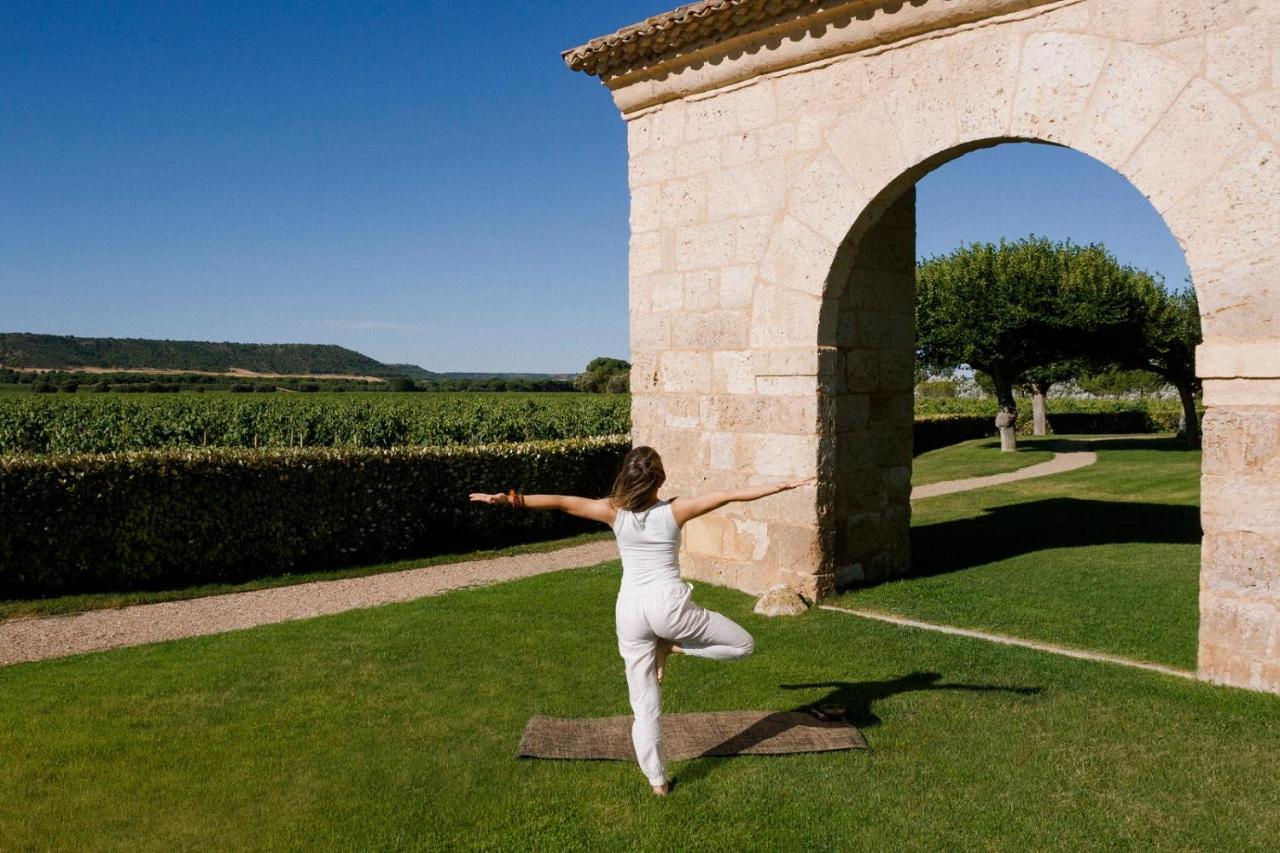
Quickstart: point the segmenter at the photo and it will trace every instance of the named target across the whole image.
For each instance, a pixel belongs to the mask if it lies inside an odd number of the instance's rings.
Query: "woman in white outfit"
[[[626,454],[610,495],[599,500],[565,495],[472,494],[470,500],[538,509],[555,509],[610,525],[615,533],[623,566],[622,580],[615,608],[618,648],[624,662],[634,720],[632,733],[637,759],[655,794],[665,796],[670,789],[665,770],[660,719],[660,686],[669,654],[683,654],[721,660],[735,660],[753,653],[752,635],[726,617],[698,606],[691,599],[692,586],[680,580],[678,560],[681,527],[688,521],[732,502],[754,500],[808,483],[804,481],[715,492],[706,495],[658,500],[658,490],[666,479],[661,460],[654,448],[640,445]]]

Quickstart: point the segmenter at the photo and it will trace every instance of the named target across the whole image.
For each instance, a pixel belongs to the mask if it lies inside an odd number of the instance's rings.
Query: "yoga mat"
[[[806,712],[729,711],[725,712],[665,714],[661,717],[665,757],[670,761],[707,756],[780,754],[868,748],[859,729],[843,720],[822,720]],[[522,758],[636,760],[631,735],[632,715],[584,719],[566,719],[535,715],[527,722],[516,756]]]

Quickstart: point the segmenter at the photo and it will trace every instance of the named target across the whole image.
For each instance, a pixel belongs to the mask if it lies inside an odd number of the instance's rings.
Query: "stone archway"
[[[1280,39],[1280,9],[1274,4],[1204,0],[970,0],[816,2],[812,0],[703,0],[566,52],[569,66],[602,77],[627,121],[632,209],[630,276],[634,440],[661,447],[673,488],[684,490],[818,473],[819,486],[699,520],[687,529],[682,557],[687,573],[757,592],[780,580],[814,597],[859,574],[891,575],[907,565],[915,181],[929,170],[971,149],[1017,139],[1070,146],[1117,169],[1151,200],[1184,250],[1202,307],[1205,340],[1197,359],[1205,387],[1200,673],[1206,679],[1280,692],[1280,159],[1280,68],[1271,69]]]

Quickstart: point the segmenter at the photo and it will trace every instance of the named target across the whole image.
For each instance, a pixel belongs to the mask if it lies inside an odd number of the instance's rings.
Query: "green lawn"
[[[1280,842],[1280,698],[887,625],[817,610],[798,618],[769,620],[750,614],[750,596],[699,584],[698,599],[738,620],[757,637],[756,656],[731,664],[684,658],[673,660],[663,701],[667,711],[791,708],[822,700],[845,705],[875,751],[689,761],[672,765],[677,784],[668,800],[653,798],[636,766],[625,762],[520,762],[513,757],[522,727],[532,713],[593,717],[627,712],[625,684],[611,624],[618,563],[301,622],[0,669],[0,849],[104,850],[243,849],[746,849],[795,850],[963,849],[1275,849]]]
[[[913,567],[920,576],[847,592],[832,603],[1119,654],[1190,669],[1195,667],[1198,620],[1199,523],[1198,502],[1200,453],[1184,449],[1175,438],[1137,438],[1094,441],[1100,460],[1093,466],[1063,474],[913,502]]]
[[[969,441],[920,454],[913,460],[912,485],[919,486],[937,482],[1011,472],[1052,459],[1054,450],[1061,443],[1052,439],[1019,437],[1017,452],[1004,453],[1000,451],[999,438],[986,438]]]

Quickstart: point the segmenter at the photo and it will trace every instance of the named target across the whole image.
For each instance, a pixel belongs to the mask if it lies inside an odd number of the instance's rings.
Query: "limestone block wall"
[[[1280,3],[1261,0],[927,0],[921,3],[835,3],[760,35],[734,34],[720,53],[714,44],[605,79],[628,122],[629,175],[632,197],[630,277],[634,438],[663,452],[674,494],[818,475],[817,485],[723,511],[688,525],[682,558],[687,573],[756,592],[779,580],[813,596],[858,576],[898,572],[905,563],[907,425],[898,384],[905,372],[907,192],[927,171],[968,151],[1004,141],[1031,140],[1073,147],[1117,169],[1151,201],[1185,251],[1203,312],[1205,393],[1201,669],[1204,678],[1280,691],[1276,586],[1280,573],[1280,501],[1265,447],[1280,416],[1280,238]]]
[[[818,503],[825,563],[834,566],[834,586],[901,575],[910,569],[910,488],[912,456],[916,218],[914,186],[902,192],[851,252],[846,281],[840,294],[833,346],[819,343],[820,356],[834,362],[819,390],[820,403],[831,419],[821,424]]]

